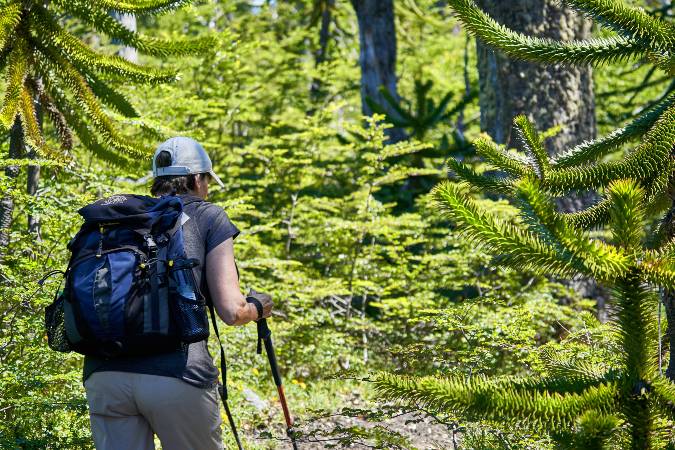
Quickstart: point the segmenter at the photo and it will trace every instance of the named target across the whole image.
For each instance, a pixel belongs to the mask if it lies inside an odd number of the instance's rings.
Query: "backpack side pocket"
[[[49,347],[53,350],[61,352],[69,352],[73,350],[67,335],[65,315],[66,315],[65,306],[66,300],[64,292],[60,292],[52,303],[45,308],[45,324],[48,342]]]
[[[192,343],[201,341],[209,337],[209,329],[208,318],[206,312],[206,302],[196,287],[192,269],[196,264],[196,260],[186,259],[175,260],[170,270],[170,288],[174,317],[179,330],[181,341],[187,343]]]

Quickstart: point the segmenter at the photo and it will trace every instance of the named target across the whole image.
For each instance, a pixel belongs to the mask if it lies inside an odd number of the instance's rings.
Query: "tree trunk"
[[[540,64],[511,60],[477,41],[478,64],[480,85],[479,99],[481,114],[481,126],[496,142],[515,147],[512,119],[519,114],[526,114],[542,131],[558,125],[562,127],[562,131],[547,141],[547,149],[550,154],[555,154],[582,141],[595,138],[595,109],[592,82],[592,72],[590,67],[568,67],[560,65],[545,66]],[[481,7],[497,21],[517,31],[532,35],[560,40],[574,40],[590,38],[591,23],[569,8],[563,8],[554,0],[477,0]]]
[[[556,126],[562,126],[561,132],[546,141],[546,146],[549,154],[556,154],[583,141],[596,138],[595,107],[591,67],[546,66],[539,64],[513,60],[490,49],[477,40],[477,49],[479,80],[479,100],[481,115],[481,127],[498,143],[518,147],[513,129],[513,117],[525,113],[541,131]],[[479,5],[497,21],[516,31],[531,35],[569,41],[589,38],[592,24],[570,8],[561,7],[556,0],[478,0]],[[599,319],[606,320],[604,308],[606,293],[595,283],[588,280],[574,280],[569,283],[580,295],[597,299]],[[566,212],[577,211],[597,201],[597,194],[593,192],[582,192],[557,199],[558,210]]]
[[[362,113],[368,117],[374,113],[366,101],[367,97],[379,104],[393,117],[397,117],[396,111],[387,104],[379,90],[381,86],[387,89],[395,99],[399,100],[397,89],[396,64],[397,51],[396,46],[396,35],[394,19],[393,0],[350,0],[356,12],[359,27],[361,80]],[[405,132],[399,128],[391,128],[387,131],[390,141],[397,142],[406,138]]]
[[[319,45],[314,53],[315,61],[315,66],[318,67],[327,60],[327,52],[330,35],[330,26],[332,19],[332,11],[335,5],[335,0],[321,0],[321,23],[319,33]],[[317,78],[314,78],[311,83],[310,94],[313,101],[319,101],[322,95],[321,88],[321,80]]]
[[[669,343],[669,357],[668,366],[665,373],[666,377],[675,382],[675,292],[669,290],[665,290],[661,299],[665,308],[667,324],[666,333]],[[671,209],[671,214],[675,208],[675,207]]]
[[[27,192],[29,195],[36,196],[39,185],[40,175],[41,170],[39,165],[29,165],[27,173]],[[40,241],[40,221],[38,216],[30,215],[28,217],[28,231],[35,235],[36,240]],[[41,131],[42,130],[43,118],[43,113],[38,92],[34,92],[33,102],[37,117],[36,118]],[[32,159],[37,158],[36,150],[27,148],[27,156]],[[42,80],[39,78],[35,80],[36,87],[37,85],[39,90],[43,90],[42,84]]]
[[[137,23],[135,15],[128,13],[123,13],[112,11],[112,16],[128,29],[133,31],[137,31]],[[138,63],[138,54],[136,49],[132,47],[124,46],[118,51],[118,55],[127,60],[133,63]]]
[[[11,187],[0,201],[0,274],[8,246],[10,242],[9,235],[13,217],[14,203],[11,192]],[[9,159],[15,159],[20,158],[24,152],[24,143],[22,126],[18,117],[17,117],[10,131]],[[8,179],[9,183],[15,183],[19,175],[20,171],[18,166],[7,166],[5,169],[5,174]]]
[[[666,335],[669,341],[669,360],[667,369],[665,374],[671,381],[675,381],[675,291],[664,289],[661,299],[665,308],[667,323]],[[675,179],[671,179],[669,190],[669,194],[671,199],[671,206],[663,220],[662,226],[663,240],[669,241],[675,238]],[[673,157],[675,157],[675,147],[673,147]]]

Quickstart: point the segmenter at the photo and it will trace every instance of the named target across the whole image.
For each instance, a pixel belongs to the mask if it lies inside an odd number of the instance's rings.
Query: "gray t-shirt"
[[[179,378],[192,385],[202,388],[211,388],[217,384],[218,371],[208,350],[206,340],[188,345],[185,349],[169,353],[139,357],[126,357],[106,359],[87,356],[84,361],[83,382],[93,373],[99,371],[117,371],[149,374]],[[183,225],[184,245],[187,256],[199,260],[200,265],[194,269],[195,279],[200,281],[202,293],[208,298],[209,292],[203,270],[208,252],[229,238],[236,238],[240,231],[229,219],[225,211],[220,207],[193,196],[181,195],[184,205],[184,212],[189,218]]]

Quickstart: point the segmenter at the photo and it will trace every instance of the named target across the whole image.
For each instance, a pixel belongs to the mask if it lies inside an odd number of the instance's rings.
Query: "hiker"
[[[217,386],[219,373],[207,348],[207,340],[202,340],[172,352],[146,356],[127,356],[108,359],[86,356],[84,366],[84,382],[90,413],[92,434],[97,450],[142,450],[154,448],[154,433],[158,436],[164,450],[207,450],[223,448]],[[203,295],[210,298],[219,317],[228,325],[243,325],[271,314],[273,304],[269,295],[252,292],[247,300],[241,292],[233,252],[233,241],[240,232],[222,208],[206,201],[210,180],[223,187],[223,183],[213,171],[210,158],[198,141],[184,137],[175,137],[161,144],[156,151],[153,160],[154,181],[151,190],[152,196],[179,195],[183,203],[183,236],[185,253],[199,262],[192,270]]]

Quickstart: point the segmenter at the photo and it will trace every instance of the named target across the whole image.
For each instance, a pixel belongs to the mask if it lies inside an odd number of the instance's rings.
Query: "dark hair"
[[[186,194],[190,191],[195,189],[196,185],[196,178],[204,174],[188,174],[190,175],[170,176],[162,176],[154,178],[150,193],[154,196],[158,196],[172,194]],[[156,167],[167,167],[171,165],[172,161],[171,154],[166,151],[162,151],[157,156],[155,160]]]

